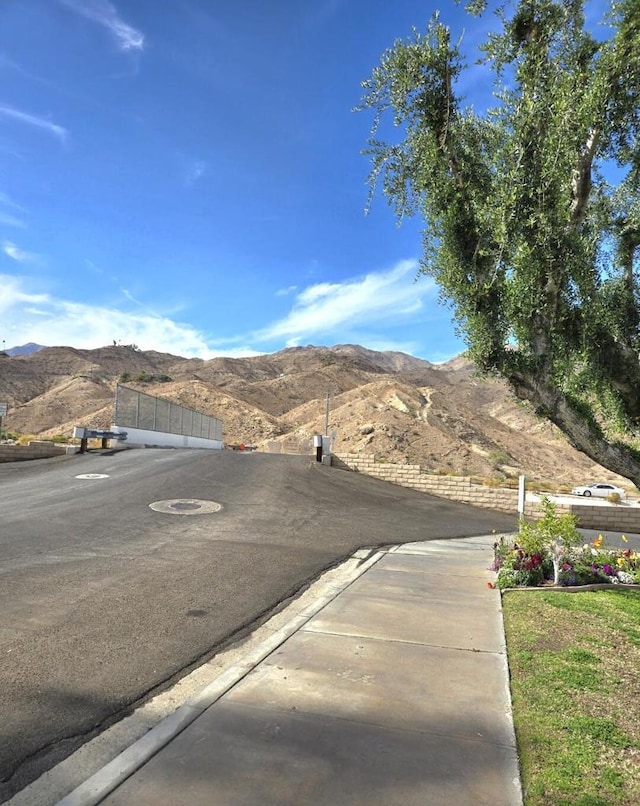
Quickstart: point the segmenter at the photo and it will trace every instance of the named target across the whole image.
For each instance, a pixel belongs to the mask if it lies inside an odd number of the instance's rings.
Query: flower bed
[[[491,569],[497,573],[496,582],[488,585],[501,589],[517,587],[579,586],[599,584],[640,584],[640,555],[630,549],[612,550],[603,548],[603,539],[601,535],[591,544],[582,544],[582,536],[576,527],[575,517],[568,515],[557,516],[554,504],[547,499],[543,499],[544,517],[534,524],[522,521],[516,540],[510,543],[503,539],[494,545],[494,558]],[[628,542],[626,537],[622,534],[622,542]]]

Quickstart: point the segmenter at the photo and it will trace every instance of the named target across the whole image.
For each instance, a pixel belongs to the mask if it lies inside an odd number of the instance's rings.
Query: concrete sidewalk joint
[[[363,559],[339,579],[326,586],[326,592],[317,597],[315,601],[245,656],[244,660],[229,669],[142,737],[58,802],[57,806],[95,806],[133,774],[226,693],[231,689],[292,635],[301,629],[309,620],[381,559],[387,551],[382,550],[371,553],[356,552],[342,567],[352,564],[354,559]]]
[[[259,803],[263,806],[297,806],[303,791],[307,805],[383,806],[400,800],[407,806],[450,806],[523,806],[510,694],[508,665],[500,594],[486,586],[495,534],[475,537],[428,541],[360,551],[326,573],[242,643],[223,651],[132,714],[133,728],[120,728],[117,741],[100,743],[117,725],[104,732],[11,800],[7,806],[130,806],[142,803],[175,804],[187,796],[192,806],[226,806],[229,802]]]

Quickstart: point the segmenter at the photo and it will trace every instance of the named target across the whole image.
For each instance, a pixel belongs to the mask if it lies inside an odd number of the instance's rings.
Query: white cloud
[[[424,337],[433,319],[434,283],[426,278],[417,283],[412,282],[418,267],[417,261],[403,261],[387,271],[374,272],[339,283],[319,283],[303,289],[294,299],[289,314],[260,330],[229,333],[214,339],[194,325],[175,319],[165,311],[159,313],[145,306],[127,289],[119,286],[123,308],[58,298],[41,290],[34,279],[13,274],[0,275],[0,318],[6,343],[19,344],[33,342],[48,345],[65,345],[88,349],[112,344],[114,340],[124,344],[136,343],[142,350],[156,350],[180,356],[208,359],[219,355],[239,357],[257,355],[301,343],[331,344],[338,343],[359,343],[372,349],[395,350],[420,355],[424,353]],[[8,240],[4,245],[5,253],[13,252],[13,259],[24,253]],[[90,262],[86,262],[95,271],[103,271]]]
[[[15,227],[20,228],[25,228],[26,226],[25,222],[18,218],[10,214],[0,212],[0,225]]]
[[[275,293],[276,296],[287,296],[294,293],[298,289],[297,285],[290,285],[290,286],[278,290]]]
[[[68,135],[68,131],[63,127],[53,123],[46,119],[38,117],[6,105],[0,105],[0,115],[12,118],[28,125],[40,128],[54,135],[62,142],[66,142]]]
[[[320,283],[307,288],[297,295],[292,309],[287,316],[256,333],[255,338],[262,341],[285,339],[290,346],[315,338],[331,338],[358,327],[373,328],[377,325],[396,323],[407,320],[422,308],[422,297],[433,293],[434,283],[428,279],[415,284],[411,280],[418,270],[418,263],[414,259],[400,262],[389,271],[372,273],[340,283]]]
[[[114,5],[107,0],[58,0],[65,6],[76,13],[85,17],[106,28],[115,38],[120,49],[124,51],[137,50],[143,50],[145,37],[143,33],[123,21]]]
[[[5,254],[12,259],[20,263],[35,263],[39,261],[39,256],[34,253],[28,252],[18,247],[17,245],[10,241],[6,240],[3,244],[2,249]]]
[[[209,346],[204,335],[195,328],[159,315],[126,312],[112,308],[60,299],[48,294],[27,290],[25,279],[10,275],[0,275],[0,318],[3,324],[3,338],[17,345],[31,341],[49,346],[64,345],[87,349],[110,345],[115,340],[125,344],[135,343],[143,350],[156,350],[186,357],[212,358],[217,355],[252,355],[257,353],[252,348],[236,347],[230,350],[217,350]]]

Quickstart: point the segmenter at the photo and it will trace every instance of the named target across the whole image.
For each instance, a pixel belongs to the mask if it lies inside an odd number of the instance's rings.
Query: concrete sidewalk
[[[489,589],[493,536],[409,544],[366,555],[350,583],[295,618],[257,663],[250,660],[232,682],[201,693],[59,803],[63,806],[77,806],[100,802],[112,806],[154,805],[225,806],[310,805],[415,806],[515,806],[522,803],[508,684],[508,672],[499,592]]]

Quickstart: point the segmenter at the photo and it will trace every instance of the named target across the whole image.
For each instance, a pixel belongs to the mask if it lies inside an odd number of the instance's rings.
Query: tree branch
[[[590,130],[584,149],[582,152],[579,167],[573,171],[571,194],[570,217],[571,226],[575,228],[581,223],[585,216],[591,188],[591,175],[593,162],[600,138],[599,130],[595,127]]]
[[[564,433],[571,445],[597,463],[622,476],[631,480],[635,485],[640,487],[640,462],[629,448],[615,443],[608,442],[597,427],[575,409],[568,397],[555,386],[550,378],[545,378],[543,372],[535,376],[519,372],[511,372],[506,377],[518,397],[529,401]]]

